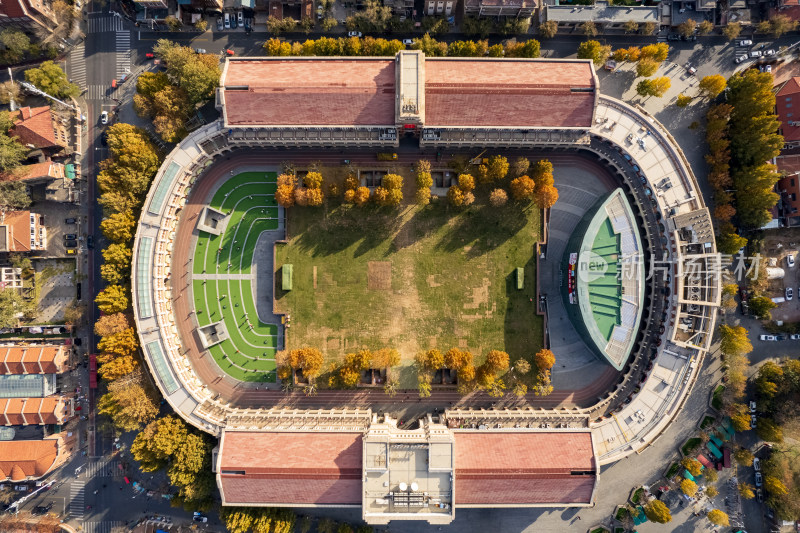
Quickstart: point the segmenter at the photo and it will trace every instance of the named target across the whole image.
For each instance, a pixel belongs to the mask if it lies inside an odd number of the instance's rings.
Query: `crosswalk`
[[[71,482],[70,487],[70,498],[69,511],[70,517],[81,521],[83,518],[85,506],[85,482],[76,479]]]
[[[108,93],[111,87],[110,83],[105,85],[90,85],[86,87],[86,91],[85,98],[88,100],[103,100]]]
[[[99,477],[108,477],[112,476],[119,471],[120,472],[119,468],[120,460],[114,460],[112,461],[104,460],[98,461],[89,461],[85,466],[83,472],[88,478]]]
[[[116,76],[118,80],[125,74],[130,72],[131,60],[130,31],[117,31],[116,36]]]
[[[123,28],[122,18],[118,16],[106,16],[108,17],[90,18],[89,21],[89,33],[114,32],[121,31]]]
[[[122,527],[124,522],[118,521],[83,521],[83,531],[86,533],[110,533],[116,527]]]
[[[68,65],[68,76],[71,81],[81,87],[86,86],[86,73],[85,50],[85,44],[82,42],[70,51]]]

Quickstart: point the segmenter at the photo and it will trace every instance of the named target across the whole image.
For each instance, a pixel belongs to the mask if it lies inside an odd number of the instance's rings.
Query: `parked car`
[[[669,33],[667,37],[668,41],[677,41],[681,39],[680,35],[676,33]]]
[[[746,39],[742,40],[739,40],[737,44],[739,45],[737,46],[752,46],[753,43],[752,40]]]
[[[77,235],[75,234],[65,234],[64,237],[65,240],[75,240],[77,239]]]
[[[243,11],[239,11],[237,14],[237,22],[239,26],[244,26],[244,22]]]
[[[759,503],[763,503],[763,492],[761,488],[758,488],[756,491],[756,498],[758,502]]]
[[[738,64],[739,64],[748,59],[748,56],[746,55],[741,55],[735,59],[735,63]]]
[[[763,484],[763,478],[761,472],[756,472],[755,475],[755,483],[756,487],[761,487]]]
[[[752,414],[751,417],[751,429],[755,429],[757,426],[757,416],[754,414]]]
[[[800,340],[800,334],[792,334],[789,336],[790,340]]]
[[[234,56],[235,54],[234,50],[230,49],[226,49],[225,52],[227,56]]]
[[[785,290],[785,296],[786,300],[792,300],[793,296],[793,290],[791,287],[787,287]]]
[[[150,52],[148,52],[145,54],[145,58],[148,59],[154,59],[155,57],[154,53]]]
[[[230,18],[231,20],[231,27],[232,29],[236,29],[238,26],[238,24],[237,19],[235,14],[232,14]]]
[[[78,244],[76,240],[68,240],[66,241],[65,242],[65,247],[68,248],[76,248]]]
[[[193,513],[193,521],[204,523],[208,522],[208,518],[200,512],[197,511]]]
[[[109,116],[107,111],[102,111],[100,117],[101,124],[106,125],[107,125],[109,120]]]
[[[409,46],[413,45],[413,39],[405,38],[407,39],[403,39],[402,42],[404,45]]]
[[[770,73],[771,73],[772,67],[772,65],[768,64],[763,67],[763,72]]]
[[[795,263],[794,254],[788,254],[786,258],[787,262],[789,268],[793,268],[795,265]]]
[[[760,471],[760,459],[756,457],[756,458],[753,459],[753,467],[756,473]]]
[[[65,220],[65,224],[76,224],[77,221],[76,218],[66,218]]]
[[[776,337],[777,341],[783,341],[787,340],[787,336],[783,334],[777,334]]]
[[[230,29],[231,27],[230,19],[230,15],[229,13],[225,13],[224,16],[224,25],[225,29]]]
[[[759,338],[762,341],[777,341],[777,340],[776,336],[772,335],[760,335]]]
[[[750,413],[755,413],[756,411],[757,406],[756,401],[751,400],[749,403],[749,409]]]
[[[758,58],[762,56],[762,52],[759,50],[751,50],[749,54],[750,57],[753,58]]]
[[[224,27],[224,22],[223,18],[219,17],[216,22],[217,24],[217,29],[218,31],[222,31]]]
[[[763,55],[766,57],[770,57],[775,55],[776,53],[774,49],[768,49],[764,51]]]
[[[356,31],[352,31],[348,32],[348,37],[362,37],[362,32]]]
[[[245,19],[244,22],[244,27],[246,31],[246,32],[250,32],[252,29],[250,19]]]
[[[87,244],[87,247],[90,249],[94,248],[93,237],[92,235],[88,235],[86,240]]]
[[[76,249],[74,248],[67,248],[66,251],[67,255],[75,255],[76,253]]]
[[[200,54],[205,54],[207,53],[205,49],[203,48],[196,48],[194,49],[195,53]]]

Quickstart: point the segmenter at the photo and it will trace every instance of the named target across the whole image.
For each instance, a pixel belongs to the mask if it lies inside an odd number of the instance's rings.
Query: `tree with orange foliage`
[[[555,362],[555,357],[552,351],[547,349],[542,349],[534,355],[534,361],[539,371],[545,371],[549,370],[554,366]]]
[[[532,201],[535,188],[535,183],[529,176],[523,175],[511,181],[510,186],[512,197],[517,201]]]
[[[370,192],[368,187],[362,186],[356,189],[354,194],[353,201],[356,205],[361,206],[366,205],[370,197]]]

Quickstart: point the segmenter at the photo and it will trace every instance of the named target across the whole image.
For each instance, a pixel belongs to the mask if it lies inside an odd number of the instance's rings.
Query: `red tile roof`
[[[9,480],[15,482],[42,477],[52,469],[57,459],[60,439],[51,438],[42,440],[20,441],[0,441],[0,482]]]
[[[596,89],[592,65],[587,61],[429,58],[425,61],[425,123],[426,127],[445,126],[561,127],[590,127],[593,115]]]
[[[229,61],[222,83],[225,87],[246,86],[248,90],[225,90],[225,106],[227,123],[231,125],[394,125],[395,63],[393,58],[331,59],[277,58],[263,58],[255,60],[241,60]]]
[[[566,503],[590,503],[596,480],[596,465],[590,432],[521,432],[517,433],[469,432],[456,431],[454,447],[455,457],[455,505],[476,505]]]
[[[776,94],[776,109],[778,117],[781,123],[781,128],[785,142],[788,142],[800,140],[800,126],[788,125],[789,121],[796,122],[800,122],[800,77],[793,77],[784,84]]]
[[[68,353],[64,346],[54,345],[32,345],[30,346],[0,346],[0,375],[7,374],[26,374],[59,373],[64,371],[68,358]]]
[[[26,16],[26,12],[21,0],[6,0],[0,3],[0,15],[4,15],[10,19],[20,18]]]
[[[294,433],[225,431],[222,438],[218,463],[218,475],[223,502],[230,504],[256,503],[265,504],[361,504],[362,438],[361,433]]]
[[[11,118],[16,122],[10,133],[12,136],[16,136],[23,145],[32,145],[36,148],[46,148],[60,145],[55,138],[52,115],[49,105],[35,108],[25,107],[10,114]]]
[[[23,211],[8,211],[0,215],[0,227],[5,226],[5,229],[0,229],[6,233],[4,236],[4,246],[0,246],[0,252],[27,252],[31,250],[30,219],[30,211],[27,210]]]
[[[45,398],[20,398],[0,399],[0,425],[10,426],[15,425],[62,424],[68,419],[68,407],[64,397],[47,397]]]
[[[0,180],[5,181],[34,180],[41,178],[63,179],[65,176],[65,169],[64,164],[51,161],[44,161],[44,162],[27,165],[23,165],[11,172],[5,173],[0,176]]]

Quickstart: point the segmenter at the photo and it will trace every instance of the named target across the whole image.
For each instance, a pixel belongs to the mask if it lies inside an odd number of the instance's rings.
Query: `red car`
[[[145,54],[146,59],[153,59],[155,57],[154,54],[155,53],[150,52]]]
[[[229,56],[234,56],[235,54],[235,52],[231,49],[226,49],[226,54]]]

